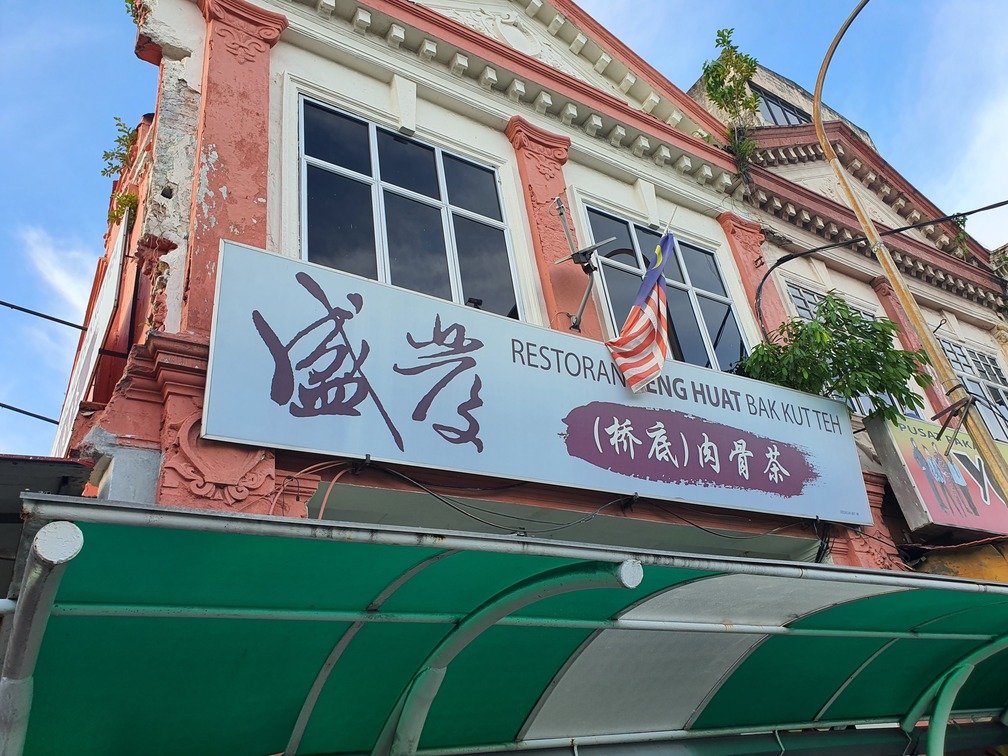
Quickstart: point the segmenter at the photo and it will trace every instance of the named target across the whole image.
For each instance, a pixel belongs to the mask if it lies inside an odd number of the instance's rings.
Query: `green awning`
[[[916,721],[926,718],[949,677],[966,680],[954,698],[952,717],[971,721],[1000,720],[1008,697],[1008,654],[997,654],[1008,628],[1008,586],[821,566],[619,550],[509,537],[481,536],[151,508],[41,495],[26,503],[29,536],[49,521],[74,521],[83,534],[83,549],[67,564],[40,647],[25,754],[325,754],[370,753],[383,736],[414,725],[422,752],[464,752],[579,745],[679,741],[786,731],[902,721],[912,738]],[[610,578],[614,569],[640,562],[644,576],[634,588]],[[443,683],[424,701],[424,676],[443,661]],[[506,614],[478,624],[499,608]]]

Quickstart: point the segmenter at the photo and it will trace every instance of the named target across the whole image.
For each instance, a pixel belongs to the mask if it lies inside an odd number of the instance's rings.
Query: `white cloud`
[[[967,3],[945,5],[932,19],[930,39],[922,62],[925,71],[916,108],[920,161],[930,163],[927,178],[921,181],[921,187],[944,212],[965,211],[1008,199],[1008,187],[1003,174],[1008,164],[1008,143],[1004,138],[1004,125],[1008,120],[1008,82],[1003,75],[1008,63],[1008,50],[1000,40],[1008,15],[1004,3],[975,0]],[[985,247],[992,249],[1008,242],[1008,207],[971,216],[966,229]]]
[[[1008,84],[995,99],[989,100],[974,114],[970,128],[962,136],[962,147],[947,160],[950,167],[944,192],[949,197],[953,210],[967,210],[1008,199],[1008,184],[1003,173],[1008,164],[1008,143],[1004,138],[1004,124],[1008,122]],[[991,250],[1008,242],[1008,206],[971,216],[967,223],[967,230],[982,244]]]
[[[94,251],[75,243],[56,239],[43,229],[35,227],[21,228],[17,235],[22,245],[23,252],[42,281],[57,298],[51,303],[54,309],[79,322],[83,319],[90,294],[97,257]]]

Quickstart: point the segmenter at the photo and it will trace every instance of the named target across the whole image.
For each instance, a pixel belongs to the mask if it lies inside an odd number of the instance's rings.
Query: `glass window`
[[[302,206],[302,235],[305,258],[343,271],[514,318],[520,315],[512,264],[508,230],[503,216],[496,171],[303,98],[301,105],[301,170],[304,183]]]
[[[812,122],[811,116],[795,106],[749,82],[750,91],[759,96],[759,110],[764,120],[770,125],[798,125]]]
[[[674,256],[667,261],[665,269],[669,338],[673,359],[697,365],[730,371],[747,350],[714,255],[710,252],[681,241]],[[652,259],[660,237],[657,232],[589,207],[587,213],[592,237],[595,242],[615,236],[615,240],[601,247],[597,254],[601,286],[608,308],[608,319],[615,334],[619,332],[638,293],[646,267]]]
[[[1008,441],[1008,381],[996,357],[992,355],[974,350],[944,339],[938,339],[955,372],[969,392],[977,399],[976,406],[994,438],[999,441]]]

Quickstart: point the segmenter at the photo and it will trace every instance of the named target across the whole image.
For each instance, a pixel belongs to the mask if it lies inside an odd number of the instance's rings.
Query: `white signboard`
[[[226,243],[221,254],[203,429],[207,438],[333,455],[363,458],[624,494],[848,523],[872,523],[846,408],[841,403],[670,360],[662,377],[637,396],[625,387],[603,344],[572,334],[548,330],[309,264]]]
[[[117,235],[109,257],[108,263],[70,379],[52,449],[53,456],[62,457],[67,453],[71,434],[79,405],[87,396],[91,386],[101,349],[108,334],[109,325],[117,307],[129,217],[128,213],[120,222]]]

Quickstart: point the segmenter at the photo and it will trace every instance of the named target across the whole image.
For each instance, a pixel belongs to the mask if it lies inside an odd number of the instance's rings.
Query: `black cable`
[[[792,527],[795,523],[788,523],[768,531],[761,533],[743,536],[737,536],[720,533],[714,530],[698,524],[688,519],[681,514],[656,501],[650,502],[659,509],[674,517],[678,518],[688,525],[714,536],[730,540],[752,540],[771,535],[787,528]]]
[[[10,405],[4,403],[0,403],[0,408],[9,410],[37,419],[58,425],[59,420],[35,413]]]
[[[534,524],[543,523],[532,519],[484,509],[473,505],[464,503],[440,494],[418,481],[396,470],[373,464],[372,467],[380,471],[405,481],[437,499],[459,513],[490,527],[509,532],[516,535],[535,535],[554,532],[578,525],[591,520],[607,508],[625,500],[630,497],[620,497],[604,504],[593,512],[571,522],[565,523],[547,523],[556,527],[531,530],[523,527],[517,528],[501,525],[472,514],[468,509],[473,509],[484,513]]]
[[[844,241],[835,242],[810,249],[786,254],[770,265],[756,289],[755,306],[758,321],[765,341],[769,338],[762,312],[762,291],[765,284],[772,272],[785,263],[818,252],[849,245],[862,241],[867,241],[867,237],[863,234]],[[967,217],[971,215],[1008,205],[1008,199],[1002,201],[964,212],[952,214],[938,218],[925,220],[898,228],[885,231],[879,233],[880,237],[889,236],[925,226]],[[993,269],[986,265],[988,272],[994,273]]]
[[[57,323],[80,330],[86,330],[86,326],[80,325],[43,313],[8,302],[0,300],[0,305]]]
[[[502,531],[515,532],[513,528],[503,526],[476,516],[448,498],[430,489],[417,481],[402,473],[391,468],[386,468],[379,465],[371,465],[376,469],[390,475],[401,479],[420,489],[448,506],[460,514],[488,526]]]

